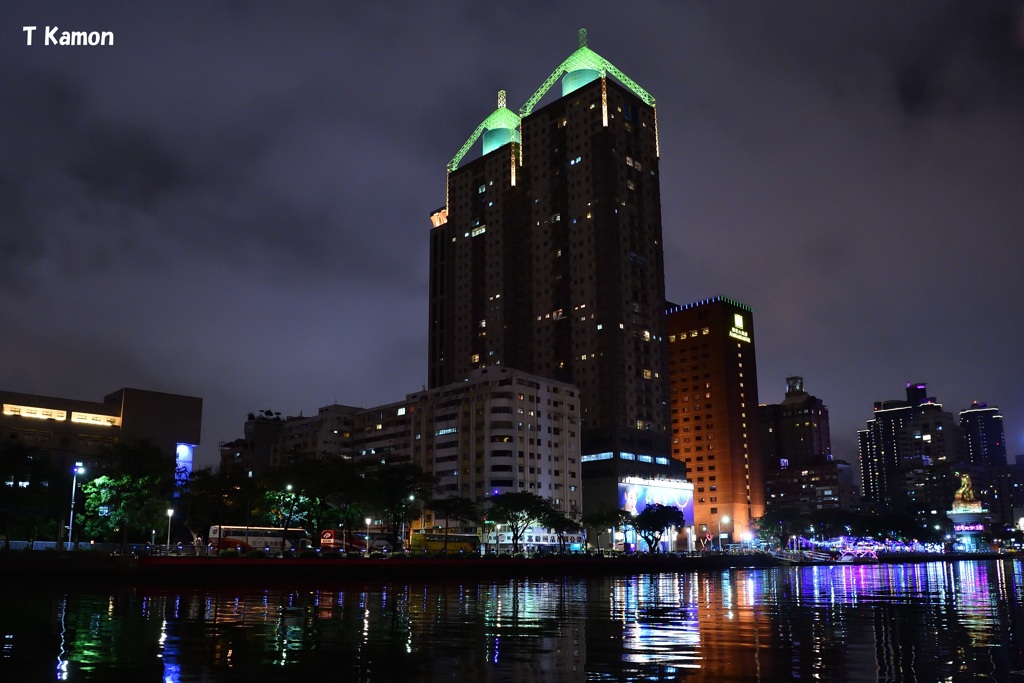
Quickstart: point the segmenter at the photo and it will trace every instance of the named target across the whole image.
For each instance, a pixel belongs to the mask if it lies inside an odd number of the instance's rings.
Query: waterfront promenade
[[[7,577],[79,581],[238,582],[336,580],[480,578],[578,576],[598,575],[609,576],[692,571],[719,571],[738,568],[764,568],[784,564],[777,558],[765,553],[706,553],[690,555],[665,554],[605,556],[584,554],[525,558],[502,556],[446,558],[416,558],[404,556],[384,558],[342,557],[221,557],[167,556],[151,557],[121,556],[92,551],[54,552],[0,551],[0,569]],[[880,563],[905,564],[924,562],[1004,558],[1010,556],[997,554],[900,554],[880,554]]]

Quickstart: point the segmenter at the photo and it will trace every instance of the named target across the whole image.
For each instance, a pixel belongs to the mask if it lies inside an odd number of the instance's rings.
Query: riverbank
[[[622,556],[578,555],[535,558],[503,557],[419,558],[404,557],[377,558],[309,558],[141,557],[123,557],[91,552],[0,552],[0,569],[6,576],[49,580],[73,578],[77,581],[152,582],[246,582],[327,580],[362,580],[416,578],[483,578],[612,575],[777,566],[778,561],[765,554],[712,554],[695,556],[645,555]]]
[[[124,557],[86,551],[82,552],[0,552],[0,569],[7,577],[48,581],[107,582],[207,583],[212,582],[247,583],[341,580],[443,579],[528,577],[547,578],[558,576],[617,575],[672,572],[705,571],[783,566],[779,559],[763,553],[679,555],[630,555],[622,556],[578,555],[535,558],[492,557],[434,558],[391,557],[386,559],[297,557],[288,558],[160,557]],[[909,564],[938,561],[1008,559],[1014,556],[994,554],[916,554],[880,555],[879,562],[885,564]]]

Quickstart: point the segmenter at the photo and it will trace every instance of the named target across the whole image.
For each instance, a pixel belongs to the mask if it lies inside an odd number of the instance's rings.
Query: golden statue
[[[955,493],[954,498],[954,503],[969,503],[975,501],[974,491],[970,475],[967,473],[959,473],[961,484]]]

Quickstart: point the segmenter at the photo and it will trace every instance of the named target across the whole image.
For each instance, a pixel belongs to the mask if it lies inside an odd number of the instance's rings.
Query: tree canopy
[[[518,553],[521,539],[526,530],[534,524],[549,518],[553,510],[553,506],[549,500],[527,491],[500,494],[491,498],[487,514],[488,520],[507,526],[512,538],[513,553]]]
[[[659,552],[659,546],[661,538],[665,530],[670,527],[683,528],[686,522],[684,513],[676,507],[657,504],[649,504],[639,513],[632,518],[632,525],[647,544],[650,552],[655,553]]]

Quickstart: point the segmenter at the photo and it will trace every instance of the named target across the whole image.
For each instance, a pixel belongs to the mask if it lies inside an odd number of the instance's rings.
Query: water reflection
[[[767,681],[806,679],[837,681],[992,679],[1022,682],[1024,572],[1019,561],[912,564],[908,565],[832,566],[578,579],[346,584],[303,587],[165,589],[137,586],[114,591],[6,591],[0,613],[0,681],[113,680],[192,682],[299,680],[326,675],[343,680],[568,681]]]

